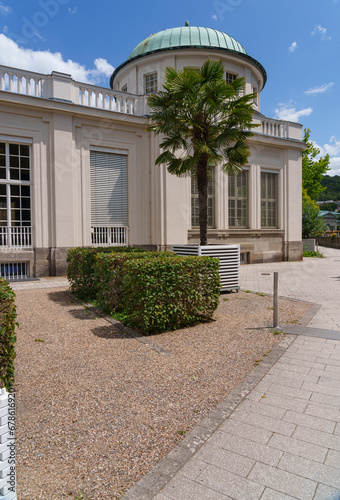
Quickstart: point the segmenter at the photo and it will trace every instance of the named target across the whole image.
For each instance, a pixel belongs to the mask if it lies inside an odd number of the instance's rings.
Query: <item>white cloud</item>
[[[218,20],[218,16],[215,14],[211,16],[213,17],[212,18],[216,21]]]
[[[336,136],[331,136],[329,142],[321,146],[313,142],[314,146],[320,149],[320,156],[324,157],[327,153],[330,157],[330,170],[326,173],[329,175],[340,175],[340,140],[337,140]]]
[[[99,58],[94,61],[94,68],[88,69],[83,65],[69,59],[66,62],[60,52],[38,51],[21,47],[19,45],[4,34],[0,34],[0,65],[9,66],[37,72],[45,74],[49,74],[53,71],[57,71],[73,75],[72,78],[78,81],[95,84],[101,83],[102,80],[106,81],[106,78],[110,76],[114,69],[105,59]]]
[[[299,110],[297,110],[293,103],[283,104],[285,103],[279,103],[277,108],[275,110],[275,114],[276,112],[275,118],[278,119],[287,121],[298,122],[300,117],[309,115],[314,111],[311,107]]]
[[[294,41],[290,46],[289,49],[290,52],[294,52],[298,47],[297,42]]]
[[[331,170],[327,171],[327,174],[332,176],[335,175],[340,175],[340,156],[336,157],[334,157],[330,158],[330,169]]]
[[[77,7],[72,8],[70,7],[69,6],[68,11],[69,13],[73,14],[77,13],[78,9],[77,11]]]
[[[327,92],[327,91],[331,89],[331,88],[334,84],[334,82],[329,82],[331,83],[320,85],[322,86],[317,86],[313,88],[306,91],[305,90],[305,94],[310,95],[314,95]]]
[[[311,33],[312,36],[315,36],[316,34],[320,34],[321,38],[321,40],[331,40],[331,36],[327,36],[327,28],[320,26],[322,25],[317,25]]]
[[[3,2],[0,2],[0,14],[4,15],[5,16],[11,12],[13,10],[8,6],[3,4]]]

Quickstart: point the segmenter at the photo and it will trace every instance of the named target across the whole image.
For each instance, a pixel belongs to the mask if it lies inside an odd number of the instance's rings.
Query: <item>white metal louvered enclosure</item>
[[[221,284],[221,290],[223,291],[240,290],[240,245],[236,244],[232,245],[208,245],[204,246],[196,245],[175,245],[172,247],[172,251],[181,256],[209,256],[219,258],[220,262],[220,271],[219,269]]]
[[[95,245],[123,245],[127,244],[128,213],[128,159],[127,152],[121,151],[108,151],[90,151],[91,213],[92,243]]]

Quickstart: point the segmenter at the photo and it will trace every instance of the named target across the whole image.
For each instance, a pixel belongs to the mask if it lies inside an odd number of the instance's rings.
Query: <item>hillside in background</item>
[[[322,186],[326,188],[320,195],[317,201],[332,200],[336,201],[340,200],[340,176],[338,175],[333,176],[325,175],[322,180],[321,182]]]

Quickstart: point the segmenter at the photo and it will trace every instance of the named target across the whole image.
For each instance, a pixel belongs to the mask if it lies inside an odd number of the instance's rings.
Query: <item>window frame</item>
[[[261,196],[261,229],[279,229],[279,172],[275,171],[261,170],[261,178],[260,182]],[[275,190],[274,196],[270,196],[272,195],[271,191],[273,187],[269,185],[269,180],[270,178],[274,180],[274,190]],[[265,187],[265,194],[263,188],[263,176],[266,176]],[[270,206],[273,205],[274,209]],[[273,212],[274,216],[270,213]]]
[[[157,92],[158,90],[158,72],[157,71],[144,74],[144,93],[145,95],[149,95]],[[148,78],[152,78],[153,77],[152,85],[148,82]],[[154,85],[154,82],[156,82],[156,85]]]
[[[228,178],[228,227],[233,229],[238,228],[244,229],[249,228],[249,168],[243,168],[239,174],[235,176],[229,175]],[[238,189],[245,187],[245,195],[243,196],[239,195]],[[243,186],[238,184],[238,180],[241,181],[244,179]],[[231,188],[234,187],[234,194],[231,194]],[[244,224],[239,224],[239,220],[244,221]],[[239,201],[241,205],[244,203],[244,206],[237,206]],[[234,202],[234,207],[231,207],[231,202]],[[232,217],[232,210],[234,210],[234,213]],[[238,215],[240,210],[240,218]]]
[[[5,203],[4,207],[0,209],[0,227],[32,227],[32,209],[32,142],[24,139],[14,138],[4,138],[0,136],[0,144],[5,144],[5,153],[0,153],[1,157],[5,157],[5,165],[0,168],[5,168],[6,178],[0,178],[0,186],[5,186],[5,194],[0,194],[0,204]],[[11,178],[11,170],[18,170],[18,179]],[[18,154],[11,153],[11,146],[18,146]],[[14,166],[10,158],[18,158],[18,167]],[[22,167],[22,159],[28,158],[28,166]],[[28,179],[24,179],[20,178],[23,172],[28,172]],[[28,195],[23,194],[23,187],[29,187]],[[28,148],[28,155],[21,152],[22,147]],[[6,211],[6,220],[2,218],[2,211]],[[28,206],[24,206],[24,200],[28,200]],[[18,187],[18,194],[15,194],[15,187]],[[1,199],[5,197],[5,201]]]

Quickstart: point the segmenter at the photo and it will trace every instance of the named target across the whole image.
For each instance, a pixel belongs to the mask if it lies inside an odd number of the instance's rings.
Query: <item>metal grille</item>
[[[9,263],[0,263],[0,277],[10,280],[21,280],[29,278],[28,272],[28,268],[27,263],[23,262],[13,262]]]
[[[117,245],[120,246],[124,246],[128,244],[128,237],[127,239],[128,227],[92,227],[91,231],[92,233],[92,244],[95,246],[113,246]]]
[[[244,170],[236,176],[229,175],[228,182],[228,211],[229,227],[247,227],[248,221],[247,207],[248,205],[248,170]]]
[[[219,271],[221,283],[221,291],[240,290],[240,245],[209,245],[205,246],[193,245],[177,245],[172,247],[172,251],[179,255],[185,256],[186,255],[209,256],[219,258],[220,262],[220,267]]]

